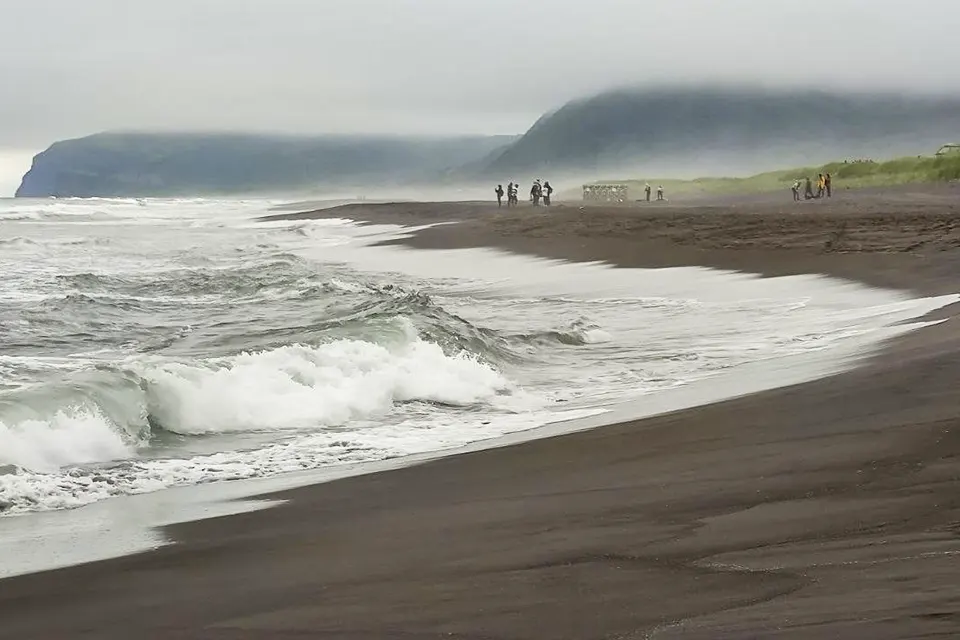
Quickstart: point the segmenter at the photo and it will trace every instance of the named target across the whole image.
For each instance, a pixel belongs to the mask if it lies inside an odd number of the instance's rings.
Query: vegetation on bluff
[[[625,184],[630,188],[631,198],[637,199],[647,181],[655,187],[662,184],[670,195],[679,195],[743,193],[758,193],[782,190],[787,193],[794,181],[809,177],[815,181],[818,174],[829,173],[834,178],[834,189],[848,189],[909,184],[945,182],[960,180],[960,153],[941,156],[906,157],[883,161],[863,160],[834,162],[818,166],[811,166],[766,172],[747,177],[704,177],[691,180],[655,179],[621,179],[612,181]]]

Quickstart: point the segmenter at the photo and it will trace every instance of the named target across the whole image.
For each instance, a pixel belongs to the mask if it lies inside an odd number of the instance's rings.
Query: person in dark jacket
[[[545,206],[550,206],[551,202],[552,194],[554,190],[549,181],[545,181],[543,187],[543,201]]]

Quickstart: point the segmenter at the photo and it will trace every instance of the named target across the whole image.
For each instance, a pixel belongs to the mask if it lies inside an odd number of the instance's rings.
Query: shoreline
[[[955,304],[929,316],[945,322],[896,338],[861,367],[827,378],[661,415],[499,448],[464,453],[390,471],[260,497],[290,500],[272,509],[166,527],[179,544],[144,554],[6,580],[0,593],[1,637],[77,637],[77,630],[96,631],[96,637],[206,637],[469,638],[718,637],[789,631],[792,637],[907,637],[960,631],[960,620],[950,604],[960,595],[960,569],[947,564],[960,547],[960,506],[955,497],[960,475],[960,410],[954,396],[960,377],[960,321]],[[425,248],[488,246],[569,260],[580,254],[627,267],[632,259],[667,266],[696,258],[722,268],[767,264],[769,276],[811,265],[834,276],[863,275],[868,285],[899,281],[921,296],[956,292],[952,210],[924,210],[865,230],[847,223],[848,234],[880,248],[898,238],[914,248],[904,251],[823,252],[823,230],[760,212],[728,212],[741,226],[717,225],[716,210],[672,207],[637,221],[621,208],[590,208],[591,220],[574,208],[504,219],[487,205],[434,204],[415,223],[442,222],[443,212],[470,221],[428,228],[391,243]],[[743,239],[771,222],[778,222],[748,248],[723,246],[722,229]],[[917,239],[941,250],[932,257],[917,253]],[[336,209],[321,212],[322,217],[348,217]]]
[[[494,204],[478,202],[442,203],[355,203],[319,210],[261,217],[261,222],[342,218],[365,224],[388,224],[409,227],[435,226],[417,229],[406,237],[382,243],[419,249],[497,248],[520,254],[579,262],[602,262],[625,268],[659,268],[697,266],[753,273],[769,277],[817,273],[854,281],[870,286],[908,291],[925,296],[956,292],[953,275],[960,272],[960,258],[951,251],[960,248],[960,185],[930,188],[879,190],[841,194],[830,200],[792,203],[777,195],[724,200],[708,205],[698,200],[675,203],[631,203],[603,206],[561,202],[550,208],[523,205],[514,209],[500,209]]]

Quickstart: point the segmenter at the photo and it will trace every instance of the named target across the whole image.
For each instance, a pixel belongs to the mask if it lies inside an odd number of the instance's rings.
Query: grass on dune
[[[810,177],[815,183],[819,173],[830,173],[836,187],[851,188],[942,182],[960,180],[960,152],[947,155],[938,157],[929,156],[900,158],[886,161],[835,162],[820,166],[813,166],[768,172],[741,178],[706,177],[689,180],[643,180],[631,179],[618,182],[630,186],[630,196],[633,200],[641,197],[645,181],[655,187],[662,184],[669,194],[676,195],[740,193],[755,193],[788,190],[795,180]]]

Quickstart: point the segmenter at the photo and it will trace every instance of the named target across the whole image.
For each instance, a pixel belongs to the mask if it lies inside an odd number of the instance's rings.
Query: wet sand
[[[897,339],[863,367],[831,378],[639,421],[507,447],[450,457],[409,468],[280,493],[289,503],[267,511],[178,525],[166,532],[180,543],[146,554],[0,581],[0,638],[459,638],[464,639],[605,638],[953,638],[960,633],[960,324],[953,306],[935,314],[945,322]],[[804,272],[826,273],[927,294],[959,292],[960,196],[947,191],[923,201],[876,192],[799,205],[752,201],[708,208],[685,205],[498,210],[485,204],[365,205],[310,214],[406,224],[460,220],[459,224],[426,229],[401,242],[420,248],[491,246],[558,258],[604,260],[624,266],[706,265],[775,275]]]

